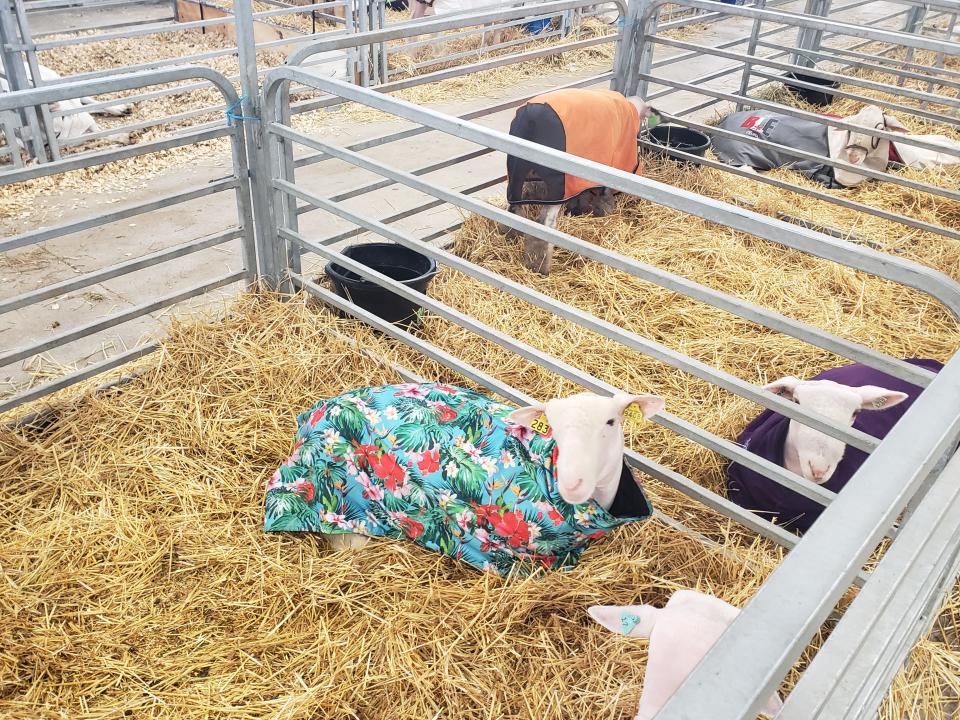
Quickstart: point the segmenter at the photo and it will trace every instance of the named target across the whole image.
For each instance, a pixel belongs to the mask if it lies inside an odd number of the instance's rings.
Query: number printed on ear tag
[[[545,414],[540,414],[530,425],[531,429],[542,435],[550,431],[550,427]]]
[[[639,422],[645,419],[641,410],[635,405],[629,405],[626,410],[624,414],[625,418],[634,421]]]

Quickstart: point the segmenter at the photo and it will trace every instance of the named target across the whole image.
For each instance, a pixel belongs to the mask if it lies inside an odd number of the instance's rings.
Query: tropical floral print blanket
[[[505,421],[512,408],[471,391],[436,383],[360,388],[320,402],[298,417],[299,429],[292,453],[268,481],[264,530],[358,534],[409,539],[423,547],[466,562],[479,569],[505,575],[515,568],[524,575],[536,568],[555,569],[574,567],[587,545],[624,523],[642,520],[652,513],[649,505],[626,466],[621,485],[631,497],[629,503],[614,501],[614,507],[628,505],[630,514],[617,517],[592,501],[574,506],[565,503],[557,491],[555,471],[558,450],[548,430],[542,434]]]

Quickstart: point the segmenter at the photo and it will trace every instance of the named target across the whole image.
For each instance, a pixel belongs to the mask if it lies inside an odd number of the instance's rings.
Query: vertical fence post
[[[246,133],[242,122],[238,122],[232,127],[233,131],[230,136],[231,150],[234,172],[237,182],[235,190],[235,198],[238,214],[238,223],[241,229],[241,246],[247,285],[248,289],[253,287],[260,276],[258,265],[257,240],[252,203],[249,166],[247,160]]]
[[[0,127],[2,127],[6,144],[10,151],[13,166],[18,169],[24,166],[17,140],[17,127],[19,127],[16,114],[12,112],[4,112],[0,114]]]
[[[39,65],[34,47],[23,0],[14,0],[16,18],[32,82],[35,87],[39,87],[42,83],[39,69]],[[55,133],[53,120],[48,104],[38,105],[41,120],[46,132],[46,139],[52,160],[56,161],[61,158],[58,141]]]
[[[762,25],[762,21],[759,17],[754,19],[746,53],[750,58],[755,55]],[[745,98],[749,88],[749,84],[752,73],[752,63],[745,60],[742,72],[739,95]],[[753,7],[761,10],[765,9],[766,0],[755,0]],[[744,103],[738,102],[736,106],[737,113],[741,111],[745,108]]]
[[[823,31],[805,27],[798,30],[797,39],[797,46],[799,50],[804,51],[816,52],[820,50],[822,41]],[[807,0],[804,10],[804,15],[827,17],[830,9],[831,0]],[[811,56],[802,52],[793,55],[793,64],[800,66],[815,67],[815,61]]]
[[[24,90],[30,88],[21,54],[22,46],[19,33],[11,11],[10,0],[0,0],[0,52],[7,81],[10,91]],[[47,161],[44,139],[37,117],[36,108],[27,106],[20,111],[21,133],[28,128],[33,156],[41,163]]]
[[[353,46],[346,48],[347,58],[347,81],[356,83],[358,81],[357,60],[357,48]],[[355,26],[355,19],[353,11],[353,0],[343,0],[344,24],[347,35],[352,35],[356,31]]]
[[[380,82],[386,84],[389,80],[389,70],[387,48],[386,42],[381,42],[378,46],[377,52],[380,59],[381,75]],[[378,30],[386,29],[386,4],[385,0],[377,0],[376,3],[378,22]]]
[[[251,0],[235,0],[233,7],[240,73],[242,122],[247,123],[244,134],[247,158],[257,261],[257,274],[259,279],[272,289],[279,288],[286,269],[286,264],[278,241],[268,186],[270,176],[264,142],[263,124],[261,118],[259,83],[257,71],[256,52]]]
[[[274,169],[282,179],[292,184],[296,183],[293,150],[294,143],[290,140],[278,136],[268,143],[271,173],[271,180]],[[299,232],[297,205],[297,199],[290,194],[277,190],[275,196],[274,207],[279,208],[284,227],[295,232]],[[280,89],[278,121],[284,125],[291,126],[290,82],[284,82]],[[285,243],[288,266],[293,273],[301,273],[301,259],[302,251],[299,246],[294,246],[282,239],[277,240]],[[284,292],[293,292],[292,285],[287,286],[288,280],[285,279]]]
[[[950,16],[945,32],[945,40],[951,41],[956,26],[957,14],[953,12]],[[943,69],[945,60],[945,53],[939,52],[936,56],[934,66],[938,69]],[[933,94],[935,87],[935,83],[932,79],[927,86],[927,93]],[[930,105],[925,99],[920,106],[923,109],[927,109]]]
[[[626,22],[624,27],[625,42],[627,42],[628,53],[621,56],[624,66],[626,81],[622,93],[627,96],[638,95],[645,98],[649,93],[649,80],[639,78],[641,74],[650,75],[655,45],[650,39],[655,35],[659,14],[659,7],[655,11],[652,7],[652,0],[634,0],[628,7],[628,19],[630,15],[630,8],[636,5],[634,20],[631,32],[627,35]]]
[[[370,45],[361,45],[359,48],[359,84],[363,87],[368,87],[370,83],[369,73],[370,59]],[[369,16],[367,12],[367,0],[355,0],[354,4],[358,23],[358,32],[363,33],[369,30]]]
[[[916,34],[919,27],[922,35],[923,24],[927,10],[927,5],[914,5],[908,11],[904,25],[903,32],[910,34]],[[905,62],[912,62],[914,55],[914,48],[909,47],[905,54]],[[901,75],[897,80],[897,85],[901,87],[905,85],[905,77]]]
[[[611,88],[625,95],[634,94],[637,86],[637,74],[641,69],[638,65],[643,61],[642,56],[646,55],[647,45],[653,45],[645,42],[644,16],[650,8],[650,0],[629,0],[623,26],[616,50],[614,65],[615,72]],[[642,71],[649,73],[652,50]]]
[[[920,4],[911,6],[905,20],[903,32],[910,34],[915,34],[919,25],[921,24],[926,14],[927,8],[925,4]]]

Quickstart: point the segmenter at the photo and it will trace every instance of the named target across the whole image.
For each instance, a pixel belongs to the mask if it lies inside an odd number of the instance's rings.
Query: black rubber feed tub
[[[711,143],[710,138],[702,133],[679,125],[663,124],[651,128],[647,134],[649,142],[662,148],[661,152],[667,154],[680,163],[690,163],[690,160],[669,151],[676,150],[703,158]]]
[[[833,102],[834,95],[828,92],[791,84],[788,80],[792,79],[821,86],[825,88],[837,89],[841,86],[838,81],[802,74],[787,72],[784,77],[783,84],[792,94],[815,106],[822,107],[829,105]]]
[[[421,321],[420,306],[374,283],[343,267],[331,262],[325,267],[325,273],[333,283],[336,293],[368,311],[392,323],[408,329],[419,326]],[[371,243],[350,246],[342,251],[345,256],[402,283],[415,290],[426,293],[428,284],[438,271],[436,262],[431,258],[394,243]]]

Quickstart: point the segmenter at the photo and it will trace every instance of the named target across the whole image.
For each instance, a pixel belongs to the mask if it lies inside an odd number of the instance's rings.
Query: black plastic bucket
[[[841,86],[838,81],[792,72],[787,72],[784,77],[783,84],[792,94],[815,106],[822,107],[829,105],[833,102],[834,95],[828,92],[799,86],[789,83],[790,79],[796,80],[832,89],[837,89]]]
[[[336,293],[368,311],[394,324],[409,329],[420,325],[419,305],[384,288],[331,261],[325,268],[325,273],[333,283]],[[437,265],[433,259],[395,243],[371,243],[349,246],[342,252],[345,256],[385,275],[417,291],[426,293],[428,284],[437,272]]]
[[[671,149],[691,154],[700,157],[704,157],[706,151],[711,145],[711,139],[702,133],[679,125],[667,124],[653,126],[647,133],[647,139],[652,143],[663,148],[663,152],[681,163],[691,163],[689,159],[670,152]]]

